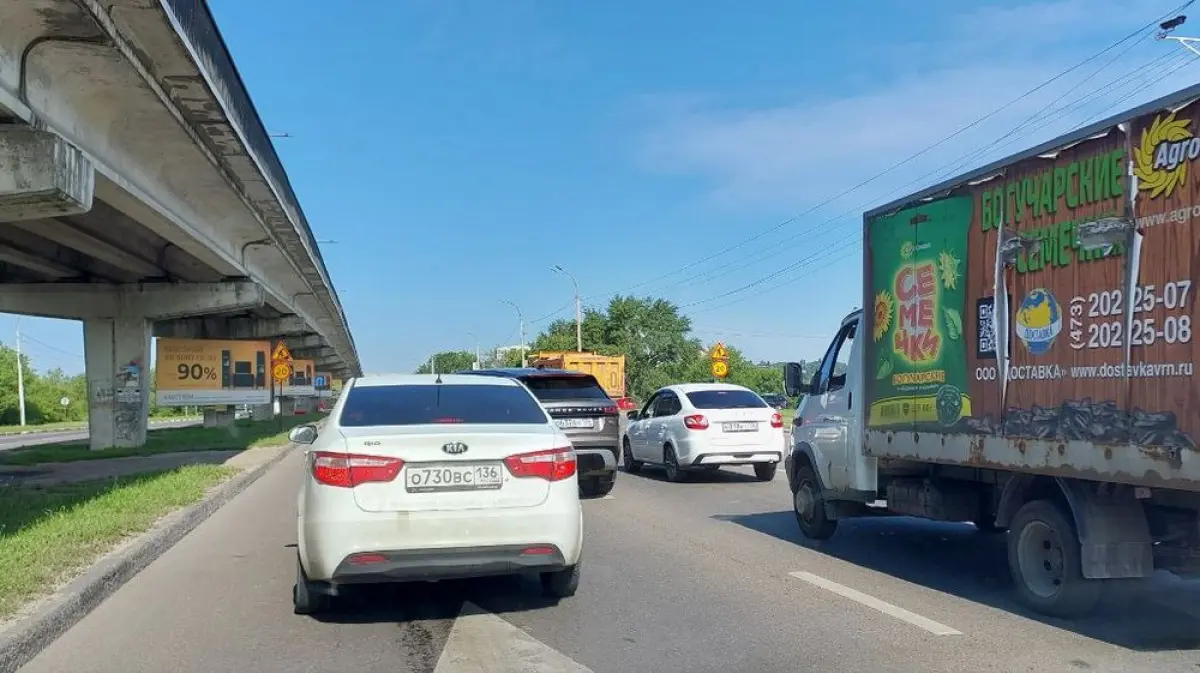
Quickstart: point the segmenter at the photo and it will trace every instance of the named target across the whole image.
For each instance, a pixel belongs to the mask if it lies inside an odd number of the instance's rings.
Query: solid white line
[[[935,635],[963,635],[960,631],[853,589],[811,573],[801,571],[788,574],[793,577],[801,580],[839,595],[923,629]]]

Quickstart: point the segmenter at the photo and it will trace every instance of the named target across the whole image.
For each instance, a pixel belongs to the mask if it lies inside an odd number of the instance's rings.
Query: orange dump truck
[[[586,352],[562,351],[552,351],[533,354],[530,358],[530,367],[539,367],[554,368],[585,373],[593,375],[611,398],[618,401],[623,408],[633,402],[625,400],[626,385],[625,380],[625,356],[607,356]]]

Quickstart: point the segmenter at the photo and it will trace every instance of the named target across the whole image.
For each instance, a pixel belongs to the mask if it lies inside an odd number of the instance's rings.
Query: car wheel
[[[632,453],[631,444],[627,437],[623,439],[622,460],[626,471],[632,474],[636,474],[642,469],[643,465],[642,461],[635,460]]]
[[[1019,596],[1026,605],[1043,614],[1066,618],[1083,616],[1093,609],[1101,597],[1103,581],[1084,578],[1081,571],[1081,548],[1069,515],[1058,503],[1047,500],[1034,500],[1023,505],[1013,517],[1008,534],[1008,562]]]
[[[615,474],[590,477],[580,482],[580,489],[583,496],[588,497],[601,497],[610,493],[613,489],[615,485]]]
[[[753,466],[755,475],[758,480],[768,482],[773,480],[776,474],[778,465],[777,463],[758,463]]]
[[[329,607],[329,596],[322,591],[320,585],[308,579],[297,556],[296,567],[296,581],[293,587],[293,596],[294,614],[309,615],[319,613]]]
[[[809,465],[802,465],[797,468],[797,472],[793,488],[793,504],[795,516],[802,533],[809,539],[820,540],[829,539],[836,531],[839,521],[827,518],[824,506],[824,501],[818,478]]]
[[[574,596],[579,586],[581,571],[581,562],[559,571],[544,572],[539,575],[544,595],[553,598],[560,599]]]
[[[671,482],[676,483],[684,481],[686,476],[683,470],[679,467],[676,455],[673,447],[669,444],[664,446],[664,464],[667,480]]]

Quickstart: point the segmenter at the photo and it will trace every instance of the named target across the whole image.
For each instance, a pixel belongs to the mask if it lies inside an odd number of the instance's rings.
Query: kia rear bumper
[[[567,564],[564,554],[557,546],[550,544],[528,544],[503,546],[369,551],[352,554],[341,561],[333,573],[332,582],[336,585],[447,580],[562,570]]]

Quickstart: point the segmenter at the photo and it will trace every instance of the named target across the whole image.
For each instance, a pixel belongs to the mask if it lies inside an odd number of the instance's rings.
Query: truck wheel
[[[622,461],[627,472],[633,474],[639,473],[643,466],[642,462],[634,459],[629,439],[627,437],[623,439],[622,457]]]
[[[1103,586],[1101,581],[1083,578],[1081,571],[1080,544],[1068,513],[1056,503],[1048,500],[1034,500],[1021,507],[1011,521],[1008,537],[1008,564],[1021,600],[1034,610],[1047,615],[1066,618],[1081,616],[1091,611],[1099,601]]]
[[[824,506],[824,501],[818,479],[811,467],[807,465],[802,465],[797,468],[797,472],[793,488],[793,505],[796,518],[802,533],[809,539],[818,540],[828,539],[836,532],[838,520],[827,518]]]

